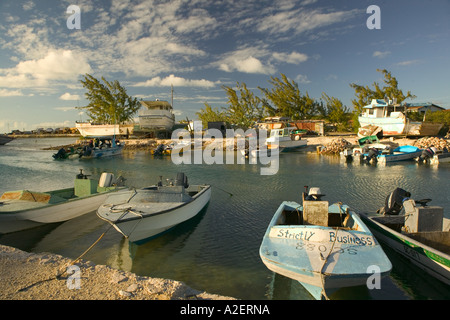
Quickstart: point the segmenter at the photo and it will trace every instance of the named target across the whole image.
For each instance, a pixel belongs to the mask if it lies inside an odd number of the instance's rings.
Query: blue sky
[[[88,118],[74,107],[86,105],[85,90],[79,81],[86,72],[98,78],[103,76],[108,80],[117,80],[127,88],[128,94],[146,100],[170,100],[170,86],[174,85],[174,107],[177,120],[193,119],[206,102],[215,107],[226,107],[226,96],[222,86],[235,86],[237,82],[243,82],[258,95],[262,96],[257,86],[270,88],[270,76],[280,77],[281,72],[298,83],[301,90],[318,99],[323,92],[338,98],[350,108],[354,92],[349,83],[367,85],[383,80],[376,68],[387,69],[398,79],[400,89],[409,90],[418,97],[413,102],[431,102],[450,109],[450,0],[395,0],[385,1],[369,0],[244,0],[124,1],[52,0],[27,1],[15,0],[0,0],[0,133],[15,129],[28,130],[44,127],[74,126],[75,121]],[[81,29],[68,29],[66,22],[70,16],[66,11],[71,4],[80,7]],[[371,14],[366,11],[370,5],[377,5],[381,11],[381,29],[368,29],[366,23]]]

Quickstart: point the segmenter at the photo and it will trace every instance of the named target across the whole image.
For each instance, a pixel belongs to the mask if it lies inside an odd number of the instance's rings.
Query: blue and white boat
[[[393,152],[391,153],[386,154],[382,153],[377,156],[377,161],[382,164],[385,163],[399,161],[412,160],[420,156],[421,155],[423,150],[417,147],[409,145],[403,145],[405,146],[400,146],[391,151]]]
[[[379,244],[372,234],[356,213],[346,205],[339,203],[329,205],[329,201],[322,201],[319,188],[311,188],[308,196],[303,192],[303,205],[292,201],[284,201],[275,213],[267,229],[260,247],[260,256],[264,264],[272,271],[300,282],[311,294],[315,299],[327,299],[332,293],[341,288],[365,285],[369,283],[373,277],[382,278],[390,273],[392,265]]]
[[[81,152],[78,158],[85,159],[100,158],[114,156],[119,155],[122,153],[124,145],[122,143],[118,143],[114,138],[112,139],[102,139],[103,143],[98,146],[85,146]]]

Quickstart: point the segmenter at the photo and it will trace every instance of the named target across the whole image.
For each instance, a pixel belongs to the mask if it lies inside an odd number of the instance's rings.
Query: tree
[[[212,108],[209,104],[205,102],[205,109],[201,109],[200,112],[196,113],[198,117],[202,122],[203,127],[207,128],[208,122],[213,122],[224,121],[224,122],[228,121],[227,117],[225,113],[226,112],[221,111],[220,112],[218,108]]]
[[[88,91],[84,94],[89,101],[88,105],[79,109],[87,109],[87,114],[93,121],[107,124],[120,123],[131,121],[134,116],[141,106],[137,99],[127,95],[125,88],[120,85],[119,81],[108,82],[103,76],[101,79],[103,83],[89,74],[85,74],[84,80],[79,80]]]
[[[330,97],[326,94],[322,92],[322,99],[324,100],[325,104],[324,108],[326,108],[327,118],[331,123],[337,124],[338,130],[346,129],[346,125],[348,118],[347,114],[349,110],[339,99],[334,97]]]
[[[385,99],[386,97],[389,99],[396,99],[399,104],[408,99],[413,99],[417,97],[407,90],[406,96],[402,90],[398,88],[398,82],[396,78],[392,76],[391,72],[390,72],[385,69],[377,69],[377,71],[383,73],[385,86],[382,87],[376,82],[373,83],[374,89],[369,88],[369,86],[363,86],[353,83],[349,85],[355,90],[356,99],[353,99],[352,102],[358,112],[362,112],[364,106],[370,104],[372,99]]]
[[[271,90],[259,87],[266,99],[266,101],[270,101],[279,116],[288,117],[292,119],[310,119],[317,113],[319,104],[309,96],[307,92],[303,96],[301,93],[297,83],[294,80],[290,81],[285,74],[281,74],[281,79],[272,76],[270,82],[273,87]]]
[[[222,86],[228,97],[228,102],[229,106],[226,110],[226,114],[229,121],[234,124],[243,129],[247,129],[253,126],[253,124],[264,116],[264,110],[261,106],[261,100],[248,89],[245,83],[241,83],[237,82],[237,90],[227,86]]]

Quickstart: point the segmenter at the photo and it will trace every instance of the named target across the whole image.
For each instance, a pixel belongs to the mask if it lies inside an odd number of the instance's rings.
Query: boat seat
[[[316,225],[328,227],[328,217],[329,213],[328,211],[329,205],[329,201],[303,201],[303,223],[306,225]]]

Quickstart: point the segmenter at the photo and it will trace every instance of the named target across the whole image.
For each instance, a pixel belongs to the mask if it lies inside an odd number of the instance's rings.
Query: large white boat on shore
[[[368,136],[376,134],[375,131],[382,131],[383,136],[395,136],[399,135],[416,136],[432,136],[437,135],[443,126],[443,124],[418,121],[413,121],[406,116],[407,107],[390,103],[380,99],[372,99],[371,104],[364,106],[362,114],[358,118],[360,126],[359,131],[359,136]]]
[[[76,127],[80,133],[83,137],[92,138],[111,138],[115,136],[125,136],[133,134],[135,124],[101,124],[90,122],[76,122]]]
[[[141,129],[156,130],[163,130],[170,131],[173,127],[175,123],[175,118],[172,106],[169,102],[160,100],[156,100],[154,101],[140,101],[142,107],[139,111],[138,115]]]

